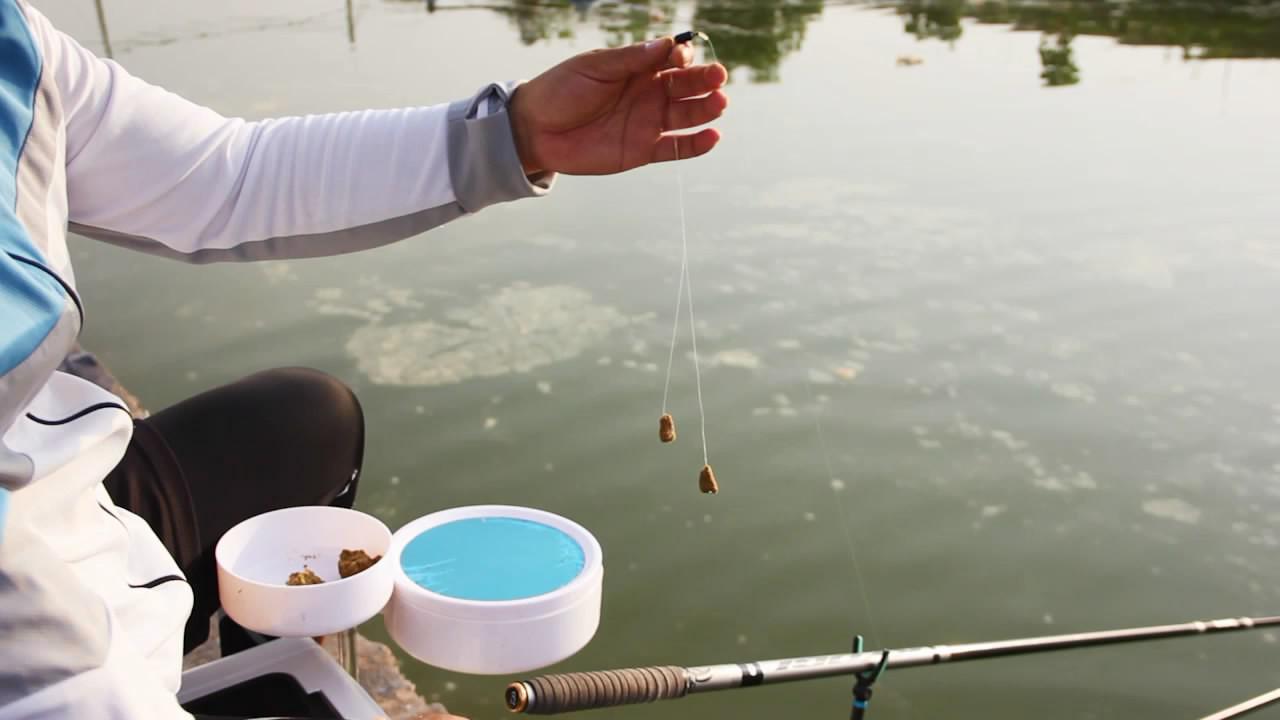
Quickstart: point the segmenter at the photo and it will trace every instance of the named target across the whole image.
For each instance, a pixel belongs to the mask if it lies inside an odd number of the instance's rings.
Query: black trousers
[[[200,394],[135,423],[134,434],[124,457],[103,483],[116,504],[146,519],[179,564],[194,592],[194,609],[185,629],[184,654],[207,639],[210,618],[219,607],[214,550],[219,537],[240,521],[267,511],[301,505],[353,506],[364,451],[364,423],[362,410],[352,391],[338,380],[316,370],[289,368],[262,372]]]

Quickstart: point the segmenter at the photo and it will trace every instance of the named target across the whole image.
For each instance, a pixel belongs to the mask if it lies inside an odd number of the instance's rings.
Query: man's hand
[[[711,128],[681,136],[669,132],[703,125],[719,117],[727,106],[727,97],[720,89],[728,79],[726,69],[719,64],[690,67],[693,52],[687,43],[677,45],[671,36],[615,49],[593,51],[574,56],[517,88],[510,104],[511,121],[520,157],[526,173],[549,171],[571,174],[605,174],[621,172],[655,162],[696,157],[713,149],[721,135]]]

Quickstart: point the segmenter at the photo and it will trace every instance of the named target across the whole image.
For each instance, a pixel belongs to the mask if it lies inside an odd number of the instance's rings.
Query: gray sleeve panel
[[[30,482],[34,475],[35,467],[31,457],[23,453],[11,450],[0,439],[0,489],[9,490],[19,488]]]
[[[494,84],[486,87],[469,100],[455,102],[449,106],[447,134],[450,176],[456,200],[467,213],[474,213],[492,204],[547,194],[554,181],[554,173],[542,173],[531,178],[525,174],[516,147],[508,109],[509,102],[517,84]],[[481,103],[486,103],[487,114],[480,118],[478,111]]]
[[[0,374],[0,436],[6,431],[37,395],[74,344],[80,328],[79,309],[68,296],[61,315],[54,326],[35,350],[7,373]],[[9,450],[0,443],[0,486],[12,489],[21,487],[31,480],[34,467],[29,457]]]
[[[105,608],[100,599],[91,595],[65,564],[55,558],[47,547],[18,519],[8,524],[4,541],[0,546],[0,658],[0,708],[69,678],[101,667],[106,659],[109,639],[109,626]]]
[[[123,247],[193,264],[237,261],[241,262],[329,256],[382,246],[419,234],[460,217],[464,212],[456,202],[403,216],[361,226],[324,233],[280,237],[245,243],[224,249],[208,248],[191,253],[180,252],[149,238],[73,223],[68,226],[72,232]]]

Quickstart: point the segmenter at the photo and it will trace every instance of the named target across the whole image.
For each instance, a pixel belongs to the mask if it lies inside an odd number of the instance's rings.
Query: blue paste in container
[[[585,554],[581,546],[565,532],[542,523],[507,517],[483,517],[458,520],[440,525],[425,531],[406,544],[401,555],[401,565],[408,577],[421,587],[447,597],[480,601],[504,601],[532,597],[549,593],[568,584],[581,573],[585,565]]]

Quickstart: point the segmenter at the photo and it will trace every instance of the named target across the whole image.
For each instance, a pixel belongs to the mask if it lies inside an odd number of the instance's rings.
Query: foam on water
[[[479,377],[494,377],[531,370],[576,357],[633,321],[611,306],[594,304],[589,293],[567,285],[539,286],[517,283],[494,292],[483,301],[446,312],[442,321],[422,319],[404,311],[418,304],[408,298],[391,296],[389,291],[363,307],[349,307],[329,300],[312,304],[322,314],[356,317],[369,322],[356,330],[345,346],[361,371],[375,384],[393,386],[433,386],[453,384]],[[411,319],[399,321],[406,313]]]

